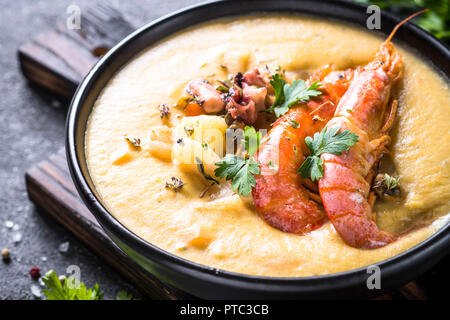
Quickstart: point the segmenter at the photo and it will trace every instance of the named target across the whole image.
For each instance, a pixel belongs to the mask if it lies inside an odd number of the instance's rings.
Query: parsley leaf
[[[310,152],[310,156],[308,156],[300,167],[297,173],[301,174],[302,178],[306,179],[310,177],[313,181],[318,180],[323,177],[323,160],[319,156],[323,153],[329,153],[337,155],[341,155],[345,151],[346,151],[358,141],[358,136],[347,129],[339,133],[340,127],[337,126],[330,128],[325,127],[320,133],[316,132],[313,138],[308,137],[304,140]]]
[[[214,172],[217,177],[224,178],[232,181],[231,186],[232,190],[243,196],[248,196],[251,192],[252,188],[256,185],[255,175],[260,173],[260,163],[252,159],[252,157],[257,151],[262,138],[261,133],[256,131],[253,127],[246,126],[244,132],[244,146],[249,156],[246,158],[232,154],[227,154],[220,161],[216,163],[217,167]]]
[[[430,10],[413,20],[419,26],[431,33],[439,39],[445,41],[449,44],[450,42],[450,16],[449,12],[450,8],[450,0],[443,0],[439,1],[433,0],[355,0],[355,1],[364,3],[377,5],[382,9],[384,9],[394,13],[401,17],[405,17],[423,8],[427,8]]]
[[[233,180],[231,186],[233,191],[237,190],[238,194],[240,194],[244,196],[248,196],[252,190],[252,188],[256,186],[256,181],[253,175],[261,173],[259,167],[260,163],[251,159],[247,159],[243,167],[238,171]]]
[[[98,283],[97,285],[96,283],[93,288],[89,289],[88,290],[84,284],[80,282],[79,287],[75,293],[74,296],[77,300],[99,300],[103,298],[103,294],[100,292]],[[75,285],[75,282],[73,278],[69,276],[68,281],[66,278],[65,284],[70,283],[72,278],[72,285],[73,283],[72,289]],[[65,285],[65,289],[66,288],[70,287]]]
[[[358,140],[358,136],[350,131],[349,130],[345,130],[339,133],[340,127],[336,126],[331,128],[324,128],[320,133],[316,132],[313,137],[315,138],[307,137],[305,141],[312,155],[319,155],[323,153],[329,153],[337,155],[341,155],[343,151],[346,151],[350,147],[354,145]]]
[[[215,174],[217,177],[224,178],[232,181],[231,187],[233,191],[237,192],[239,195],[248,196],[253,188],[256,184],[256,181],[253,174],[260,174],[260,169],[259,167],[260,163],[251,159],[246,159],[242,157],[230,154],[227,154],[222,160],[216,163],[217,168],[215,170]]]
[[[103,294],[100,290],[98,284],[95,284],[93,288],[87,289],[85,285],[81,281],[77,285],[75,278],[72,276],[68,277],[64,282],[64,284],[62,284],[57,275],[53,270],[49,270],[42,279],[48,289],[43,290],[44,295],[47,297],[47,300],[99,300],[103,299]]]
[[[286,83],[286,81],[285,80],[281,78],[280,74],[274,74],[270,83],[273,87],[275,92],[275,99],[273,104],[272,109],[279,105],[283,104],[285,101],[285,97],[284,92],[283,90]]]
[[[320,157],[316,156],[308,156],[303,163],[300,168],[299,171],[304,179],[308,178],[310,176],[313,181],[320,179],[323,175],[323,161]]]
[[[322,92],[317,90],[321,85],[318,80],[314,82],[307,88],[306,82],[301,79],[293,81],[292,85],[288,84],[286,81],[281,78],[279,74],[275,74],[270,82],[274,89],[275,93],[275,100],[271,108],[266,109],[265,112],[274,112],[277,118],[284,114],[288,112],[289,108],[296,104],[298,101],[304,102],[308,101],[312,97],[318,96],[322,94]]]
[[[287,85],[284,86],[284,92],[286,97],[286,101],[279,107],[289,106],[290,107],[299,101],[306,102],[311,98],[309,97],[317,96],[323,94],[317,90],[321,85],[318,81],[313,82],[308,88],[306,85],[306,81],[300,79],[293,82],[291,86]]]
[[[253,127],[246,126],[244,130],[244,138],[243,140],[245,149],[246,149],[249,155],[249,157],[252,157],[256,152],[260,144],[262,139],[262,136],[261,132],[256,132],[255,128]]]
[[[123,290],[119,291],[119,292],[116,297],[116,300],[133,300],[133,298],[132,294],[131,294],[124,290]]]
[[[53,270],[50,270],[50,271],[46,273],[44,277],[42,277],[42,279],[45,284],[50,290],[44,289],[43,292],[45,296],[46,296],[48,300],[66,300],[66,293],[61,283],[61,282],[56,274]]]
[[[131,293],[129,293],[125,290],[120,290],[116,297],[116,300],[140,300],[139,298],[135,298]]]
[[[231,154],[226,154],[220,161],[216,163],[217,167],[214,172],[217,177],[224,178],[227,180],[232,180],[237,174],[245,164],[246,160],[242,157]]]

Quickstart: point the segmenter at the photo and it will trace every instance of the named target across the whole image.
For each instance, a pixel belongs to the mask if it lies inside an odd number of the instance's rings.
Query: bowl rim
[[[215,268],[186,259],[164,250],[141,238],[126,227],[110,213],[102,204],[88,184],[81,168],[80,161],[77,152],[79,146],[76,142],[76,135],[81,107],[86,96],[95,81],[95,75],[100,72],[133,40],[141,36],[153,28],[186,13],[224,3],[230,3],[235,0],[211,0],[189,6],[163,16],[144,25],[123,39],[103,56],[88,73],[78,87],[72,99],[66,122],[66,154],[71,176],[82,199],[86,205],[103,227],[106,226],[115,233],[121,235],[121,240],[130,247],[137,248],[142,255],[167,267],[173,270],[174,265],[202,273],[229,279],[266,284],[282,284],[288,282],[302,284],[346,279],[350,279],[356,275],[367,275],[367,266],[336,273],[310,276],[283,277],[254,275],[236,272]],[[407,265],[410,260],[424,255],[431,250],[435,252],[448,250],[450,242],[450,224],[448,220],[445,225],[440,227],[435,233],[413,247],[390,258],[374,263],[383,270],[383,277],[392,275],[395,271]],[[437,50],[443,52],[450,62],[450,51],[448,47],[426,31],[411,23],[406,23],[403,27],[429,43]],[[354,10],[366,10],[367,5],[360,3],[334,0],[332,4],[350,7]],[[400,19],[385,11],[381,11],[382,19],[386,19],[397,24]],[[268,10],[255,11],[254,13],[268,12]],[[344,17],[338,20],[349,23]],[[256,2],[253,0],[240,0],[244,2]],[[270,0],[258,0],[262,2],[270,2]],[[249,14],[243,12],[242,17]],[[164,36],[159,41],[168,37]],[[302,14],[300,11],[294,14]],[[191,26],[198,24],[193,22]],[[311,15],[309,12],[304,15]],[[448,76],[448,69],[445,73]],[[331,2],[326,0],[321,2]],[[135,53],[134,57],[140,53]]]

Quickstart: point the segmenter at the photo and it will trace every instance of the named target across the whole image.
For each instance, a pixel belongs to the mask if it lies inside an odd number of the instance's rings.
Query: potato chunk
[[[114,152],[111,157],[111,162],[115,165],[122,165],[127,163],[131,161],[132,160],[132,156],[128,150],[128,148],[120,148],[120,149]]]
[[[203,164],[204,172],[214,178],[215,178],[214,171],[216,167],[215,163],[219,161],[220,157],[211,149],[202,145],[201,143],[195,140],[188,138],[180,138],[176,144],[175,142],[172,152],[172,158],[174,162],[178,165],[180,169],[186,172],[196,173],[202,176],[202,174],[199,169],[199,164]]]
[[[189,138],[198,142],[202,145],[207,147],[217,153],[221,157],[223,156],[225,144],[225,135],[227,128],[224,118],[216,116],[200,115],[201,116],[188,117],[184,117],[176,127],[174,133],[175,142],[176,141],[181,138]]]
[[[162,125],[151,127],[148,136],[148,141],[144,145],[143,149],[147,152],[148,155],[151,155],[163,161],[172,161],[172,130],[170,127]]]
[[[154,126],[150,129],[149,138],[152,141],[157,141],[167,143],[172,143],[172,130],[170,127],[162,125],[156,125],[158,126]]]
[[[147,144],[147,149],[148,153],[157,158],[164,161],[168,162],[172,160],[172,145],[163,142],[150,140]]]

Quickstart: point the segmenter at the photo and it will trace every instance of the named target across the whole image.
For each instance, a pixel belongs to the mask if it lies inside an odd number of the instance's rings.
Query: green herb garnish
[[[229,92],[229,88],[223,85],[219,85],[221,86],[217,86],[216,89],[218,91],[222,93],[227,93]]]
[[[297,129],[301,126],[300,125],[297,121],[291,119],[290,121],[289,119],[289,125],[295,129]]]
[[[384,176],[384,183],[387,189],[388,190],[392,190],[398,187],[400,179],[401,178],[397,177],[391,176],[386,173]]]
[[[219,185],[219,181],[215,179],[205,172],[204,166],[202,160],[197,157],[195,157],[195,160],[197,164],[197,167],[200,173],[202,174],[205,179],[213,182]]]
[[[268,112],[274,111],[274,108],[279,105],[283,104],[285,100],[284,90],[284,86],[287,84],[285,80],[281,78],[280,74],[277,73],[272,76],[272,80],[270,80],[270,84],[273,86],[275,93],[275,99],[273,104],[272,107],[266,110]]]
[[[322,92],[317,90],[321,85],[318,80],[314,82],[307,88],[306,82],[302,79],[296,80],[291,85],[286,82],[279,74],[274,74],[270,83],[274,87],[275,95],[275,100],[273,106],[263,111],[268,112],[274,112],[277,118],[288,112],[289,108],[296,104],[298,101],[304,102],[308,101],[312,97],[318,96],[322,94]]]
[[[93,288],[87,289],[85,285],[80,281],[77,286],[74,275],[65,279],[64,284],[62,284],[57,275],[53,270],[49,270],[42,278],[43,282],[44,282],[48,289],[43,290],[44,295],[47,297],[47,300],[99,300],[103,299],[103,293],[99,289],[99,285],[95,284]]]
[[[181,190],[185,184],[184,183],[182,180],[176,177],[171,177],[171,180],[167,181],[165,185],[166,190],[167,189],[170,189],[176,192]]]
[[[258,149],[262,139],[261,133],[256,131],[253,127],[246,126],[244,130],[244,138],[243,140],[245,149],[248,154],[246,158],[232,154],[228,154],[220,161],[216,163],[215,176],[232,181],[231,187],[233,191],[243,196],[248,196],[253,188],[256,184],[256,181],[254,175],[260,174],[260,163],[252,158]]]
[[[313,138],[308,137],[304,140],[309,149],[310,154],[299,168],[298,173],[301,174],[302,178],[306,179],[310,177],[313,181],[318,180],[323,177],[323,161],[319,156],[323,153],[328,153],[337,155],[341,155],[345,151],[346,151],[358,141],[358,136],[350,131],[349,130],[345,130],[339,133],[340,127],[337,126],[330,128],[325,127],[320,133],[315,133]]]
[[[236,192],[240,195],[247,196],[249,195],[252,189],[256,185],[256,181],[253,175],[261,173],[259,167],[260,163],[251,159],[246,159],[242,157],[230,154],[227,154],[222,160],[216,163],[218,167],[215,171],[215,175],[221,178],[225,178],[232,181],[232,190]]]
[[[139,138],[125,137],[125,139],[133,149],[140,149],[141,145],[140,146],[141,140]]]
[[[450,0],[444,0],[439,1],[433,0],[354,0],[356,1],[364,3],[377,5],[382,9],[393,12],[402,16],[410,14],[424,8],[428,8],[430,10],[415,20],[418,25],[438,38],[447,42],[447,45],[450,41],[450,16],[449,12],[450,8]]]
[[[257,132],[254,127],[248,126],[247,125],[244,129],[244,135],[243,133],[244,138],[243,140],[245,149],[248,153],[248,156],[251,157],[256,153],[258,149],[262,139],[262,135],[261,132]]]
[[[131,294],[124,290],[120,290],[116,297],[116,300],[141,300],[135,297]]]
[[[278,172],[279,167],[275,164],[274,164],[272,160],[269,160],[267,164],[267,167],[270,169],[276,171],[274,172]]]
[[[167,119],[170,113],[170,109],[166,104],[162,104],[158,106],[158,110],[160,111],[160,118],[164,118],[165,116]]]

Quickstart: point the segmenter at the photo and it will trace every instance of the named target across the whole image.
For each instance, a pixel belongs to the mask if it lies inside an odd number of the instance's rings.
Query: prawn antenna
[[[429,9],[426,8],[415,13],[406,18],[396,25],[388,37],[385,42],[388,43],[390,42],[392,38],[400,27],[405,23],[410,20],[419,15],[429,10]]]

